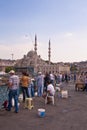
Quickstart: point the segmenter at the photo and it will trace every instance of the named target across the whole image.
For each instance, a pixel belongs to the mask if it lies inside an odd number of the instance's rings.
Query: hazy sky
[[[35,34],[37,35],[38,45],[38,55],[41,55],[42,58],[47,60],[48,58],[48,43],[50,38],[51,44],[51,61],[56,62],[62,62],[60,61],[67,62],[82,61],[87,60],[87,0],[0,0],[0,58],[3,59],[9,59],[13,58],[11,54],[14,54],[14,59],[18,59],[22,58],[25,53],[25,55],[31,50],[33,50],[34,46],[34,42]]]

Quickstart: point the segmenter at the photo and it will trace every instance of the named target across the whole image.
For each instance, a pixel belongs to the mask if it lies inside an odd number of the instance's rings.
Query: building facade
[[[47,73],[51,73],[56,74],[61,72],[62,73],[70,73],[70,65],[66,65],[63,63],[52,63],[51,60],[51,43],[49,39],[48,48],[48,60],[46,61],[41,58],[40,55],[37,54],[37,37],[35,34],[35,39],[34,50],[32,50],[27,53],[27,55],[24,55],[23,58],[15,61],[11,60],[0,60],[0,71],[5,71],[5,68],[9,66],[11,66],[15,68],[17,72],[21,73],[23,71],[28,71],[26,72],[33,74],[37,74],[40,70],[43,74]]]
[[[70,73],[70,66],[68,65],[64,65],[63,63],[61,64],[53,63],[55,64],[51,63],[49,65],[49,62],[45,61],[44,60],[40,58],[40,55],[39,57],[35,51],[29,51],[27,55],[23,55],[25,56],[15,64],[16,69],[17,69],[21,71],[25,69],[25,70],[30,71],[33,73],[38,73],[40,70],[43,74],[48,73],[53,73],[54,74],[62,72],[63,73]],[[31,70],[32,68],[32,72]]]

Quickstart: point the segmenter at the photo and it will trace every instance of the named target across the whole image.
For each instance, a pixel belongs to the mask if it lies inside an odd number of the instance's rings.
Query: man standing
[[[44,82],[44,77],[41,72],[38,72],[38,75],[36,81],[37,83],[38,95],[40,98],[43,94]]]
[[[27,73],[26,72],[22,72],[21,84],[22,88],[23,98],[23,102],[25,102],[25,101],[26,95],[28,99],[29,98],[28,87],[30,83],[30,79]]]
[[[15,72],[16,71],[12,70],[9,72],[10,76],[8,85],[9,89],[8,99],[9,97],[8,102],[8,109],[6,110],[11,111],[12,103],[12,98],[14,98],[15,108],[15,113],[18,113],[19,108],[18,103],[19,89],[19,78],[16,74],[15,76]]]

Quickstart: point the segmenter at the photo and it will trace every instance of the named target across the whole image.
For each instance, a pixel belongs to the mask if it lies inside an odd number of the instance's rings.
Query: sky
[[[41,59],[48,60],[48,44],[50,39],[51,45],[51,61],[54,62],[75,62],[86,61],[87,59],[87,0],[0,0],[0,59],[12,59],[12,53],[13,55],[13,59],[20,59],[30,51],[35,49],[34,48],[35,34],[37,35],[37,51],[38,55],[41,55]]]

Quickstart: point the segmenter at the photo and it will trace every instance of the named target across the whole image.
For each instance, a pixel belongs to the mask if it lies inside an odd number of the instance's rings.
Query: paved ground
[[[4,110],[1,110],[0,113],[0,130],[87,130],[87,93],[85,92],[76,92],[74,88],[74,84],[70,83],[68,85],[66,84],[64,88],[69,90],[69,98],[67,99],[63,99],[59,98],[57,92],[56,95],[55,100],[55,104],[54,106],[50,104],[51,105],[46,105],[44,104],[44,100],[45,99],[36,97],[34,100],[34,109],[30,110],[24,109],[24,104],[21,103],[20,108],[20,110],[18,114],[15,114],[12,109],[11,113]],[[43,118],[38,117],[38,116],[37,112],[38,108],[45,108],[46,110],[46,116]]]

